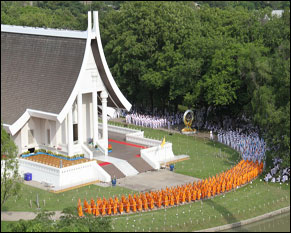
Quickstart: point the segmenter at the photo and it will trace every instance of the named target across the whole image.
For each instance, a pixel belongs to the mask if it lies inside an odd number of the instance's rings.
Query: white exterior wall
[[[82,80],[82,82],[80,84],[80,89],[82,93],[91,93],[92,91],[96,91],[100,92],[101,91],[106,90],[106,89],[102,81],[95,62],[92,51],[91,46],[90,49],[88,51],[88,59],[87,63],[86,68],[83,73],[81,78]],[[95,77],[92,77],[92,73],[93,75]],[[99,106],[101,104],[100,102]]]
[[[94,181],[98,180],[104,182],[110,182],[111,178],[109,174],[103,169],[94,161],[84,163],[68,167],[62,168],[58,168],[38,163],[24,159],[19,159],[19,173],[23,178],[26,172],[32,173],[32,180],[39,182],[45,182],[54,185],[57,189],[69,187],[83,183]]]
[[[30,118],[26,124],[13,136],[13,139],[18,148],[18,152],[19,154],[26,151],[30,148],[34,148],[33,147],[37,148],[41,146],[50,147],[57,146],[56,141],[57,143],[56,126],[57,125],[56,121],[48,120],[40,118],[34,117],[30,117]],[[29,129],[34,131],[34,142],[31,144],[29,144],[28,133]],[[47,131],[49,128],[50,130],[50,144],[48,144]]]
[[[157,146],[141,150],[141,157],[146,161],[155,169],[159,169],[161,163],[172,160],[175,157],[172,150],[172,143],[165,143],[163,147],[159,145],[160,146]]]
[[[22,153],[22,148],[21,144],[22,146],[21,139],[21,130],[19,131],[13,136],[12,137],[12,138],[14,142],[17,147],[18,151],[18,154]]]

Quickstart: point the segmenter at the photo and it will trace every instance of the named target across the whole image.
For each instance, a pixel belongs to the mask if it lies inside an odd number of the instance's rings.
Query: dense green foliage
[[[222,120],[226,113],[233,117],[240,116],[244,114],[251,118],[256,125],[260,127],[261,132],[270,148],[270,155],[283,157],[285,164],[290,164],[290,17],[290,2],[278,1],[229,1],[210,1],[200,2],[200,9],[191,2],[94,2],[90,5],[85,5],[79,2],[50,1],[38,2],[32,6],[25,6],[21,3],[3,1],[1,5],[1,23],[19,25],[65,28],[86,30],[86,11],[91,10],[100,10],[101,36],[106,58],[117,83],[130,102],[147,106],[163,108],[177,109],[179,105],[185,105],[192,108],[211,107],[215,108],[215,115]],[[284,9],[284,13],[282,17],[271,16],[271,9]]]
[[[79,218],[76,214],[76,208],[68,208],[63,211],[65,215],[61,217],[59,221],[54,221],[52,218],[55,213],[49,212],[45,212],[38,214],[36,218],[32,220],[27,221],[21,220],[15,224],[10,226],[10,230],[13,232],[110,232],[111,230],[110,222],[111,222],[110,218],[97,218],[91,215],[87,215],[83,218]]]
[[[18,174],[18,162],[16,158],[17,154],[17,148],[16,146],[6,131],[3,127],[2,122],[1,125],[1,208],[2,210],[2,206],[14,196],[16,196],[20,188],[20,178]]]
[[[207,4],[212,7],[216,7],[224,9],[225,8],[230,6],[233,7],[241,6],[246,8],[250,10],[256,10],[268,7],[270,7],[275,10],[279,10],[283,8],[291,6],[289,1],[197,1],[197,3],[202,5]]]

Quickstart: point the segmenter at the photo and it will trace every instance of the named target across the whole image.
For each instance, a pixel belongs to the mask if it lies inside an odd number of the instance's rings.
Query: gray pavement
[[[169,187],[186,184],[187,183],[192,183],[195,181],[199,181],[200,179],[189,176],[178,174],[167,169],[162,169],[158,171],[150,171],[142,173],[139,174],[134,176],[130,176],[117,180],[117,186],[119,186],[137,191],[142,192],[157,190],[164,189],[167,187]]]

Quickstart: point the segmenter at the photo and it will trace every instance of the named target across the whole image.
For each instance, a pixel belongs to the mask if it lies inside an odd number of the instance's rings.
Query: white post
[[[60,124],[58,120],[56,122],[56,126],[55,141],[55,145],[57,149],[60,142],[61,142],[60,137],[61,124]]]
[[[92,97],[93,113],[93,141],[94,147],[97,143],[98,137],[98,119],[97,102],[97,91],[93,91],[92,93]]]
[[[78,118],[77,116],[78,120],[78,142],[81,146],[82,145],[84,141],[83,138],[83,125],[82,108],[82,93],[78,93],[77,101],[78,107]]]
[[[71,106],[68,114],[68,154],[69,156],[73,156],[73,131],[72,116],[72,108]]]
[[[108,95],[106,91],[102,91],[101,93],[102,105],[102,117],[103,133],[103,137],[104,145],[106,149],[105,154],[107,157],[108,153],[108,134],[107,117],[107,101]]]

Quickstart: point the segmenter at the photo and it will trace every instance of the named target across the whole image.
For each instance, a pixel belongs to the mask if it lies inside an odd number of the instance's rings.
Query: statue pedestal
[[[181,130],[181,133],[186,135],[190,135],[195,134],[197,133],[196,129],[185,128]]]
[[[193,131],[191,132],[192,131],[185,132],[181,131],[182,134],[189,135],[195,134],[197,133]]]

